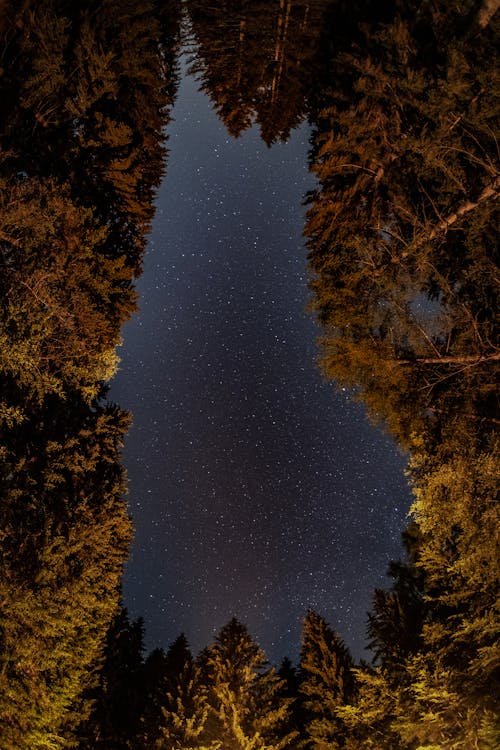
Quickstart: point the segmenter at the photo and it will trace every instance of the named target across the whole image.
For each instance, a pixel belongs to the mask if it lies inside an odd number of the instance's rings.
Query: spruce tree
[[[193,658],[184,635],[180,635],[170,647],[166,655],[164,663],[165,675],[163,683],[164,695],[162,699],[161,713],[158,723],[158,735],[153,746],[158,750],[218,750],[220,743],[216,740],[205,740],[207,719],[209,711],[206,686],[202,683],[200,667]]]
[[[106,637],[102,664],[99,670],[99,681],[95,688],[89,692],[88,697],[92,703],[92,711],[87,721],[78,728],[79,749],[86,750],[91,747],[97,750],[124,750],[131,747],[139,731],[141,714],[143,707],[143,646],[144,630],[142,620],[131,622],[126,609],[121,606],[111,624]]]
[[[234,618],[219,633],[214,643],[202,656],[201,661],[209,691],[210,716],[209,720],[208,739],[220,742],[221,750],[283,750],[290,747],[295,735],[288,725],[290,714],[290,700],[280,694],[283,684],[273,669],[268,667],[264,652],[251,638],[245,626]]]
[[[324,16],[330,0],[317,0],[313,3],[296,0],[247,0],[243,2],[223,2],[215,5],[205,0],[189,0],[186,4],[197,50],[191,70],[199,76],[203,90],[209,95],[219,116],[232,136],[237,137],[254,124],[259,124],[262,139],[268,146],[280,139],[286,141],[291,130],[299,125],[307,116],[310,85],[319,65],[320,40],[324,27]]]
[[[64,401],[54,396],[37,408],[6,380],[9,403],[21,415],[9,425],[7,419],[0,426],[3,446],[0,455],[1,480],[0,531],[2,538],[2,556],[0,562],[0,713],[2,750],[23,750],[75,741],[75,729],[86,717],[91,707],[90,691],[96,684],[108,627],[118,607],[121,578],[132,531],[124,500],[125,476],[119,460],[123,437],[129,425],[128,415],[113,405],[95,402],[88,406],[78,394],[68,393]]]
[[[345,730],[337,712],[338,707],[347,703],[353,698],[355,691],[355,681],[353,673],[353,660],[347,648],[339,636],[334,632],[323,618],[310,609],[304,619],[300,665],[300,690],[304,698],[306,748],[313,750],[333,750],[344,746]]]

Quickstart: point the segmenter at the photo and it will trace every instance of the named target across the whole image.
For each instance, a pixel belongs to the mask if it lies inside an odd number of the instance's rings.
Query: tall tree
[[[492,326],[496,295],[494,237],[496,223],[499,167],[494,134],[497,114],[489,58],[496,55],[495,32],[491,26],[481,34],[481,45],[468,24],[465,7],[459,11],[444,4],[424,3],[415,14],[396,2],[391,16],[386,6],[375,19],[367,4],[359,9],[361,22],[345,43],[340,36],[343,25],[352,26],[339,11],[337,40],[342,46],[332,58],[326,85],[330,87],[329,104],[314,116],[318,124],[312,152],[312,169],[321,186],[312,193],[306,228],[314,294],[312,305],[324,327],[322,365],[327,375],[358,389],[374,417],[383,418],[405,447],[431,413],[425,409],[456,410],[465,392],[492,386],[490,371],[500,358]]]
[[[497,691],[498,619],[495,615],[498,578],[497,506],[492,488],[499,474],[494,433],[498,420],[496,373],[498,366],[498,257],[496,240],[500,167],[497,148],[498,116],[494,64],[498,51],[498,19],[495,15],[484,25],[478,22],[478,3],[394,3],[378,7],[361,1],[354,16],[339,2],[329,71],[324,73],[329,102],[312,115],[316,126],[310,165],[320,184],[311,195],[306,229],[312,273],[313,306],[324,329],[321,345],[323,370],[340,384],[355,387],[374,418],[382,420],[411,456],[409,473],[417,497],[411,511],[419,526],[418,559],[398,571],[392,592],[377,592],[369,627],[381,666],[358,672],[359,698],[339,712],[354,731],[353,740],[374,747],[477,747],[483,736],[495,736],[498,717],[489,697]]]
[[[427,599],[434,614],[423,625],[423,649],[409,658],[406,666],[409,686],[405,704],[397,723],[402,736],[423,743],[446,743],[467,748],[476,748],[483,732],[499,728],[499,714],[495,696],[498,691],[498,668],[499,646],[498,589],[500,581],[498,570],[499,542],[497,530],[500,516],[496,494],[500,472],[497,436],[485,433],[484,428],[466,442],[460,433],[439,446],[423,446],[413,455],[411,467],[416,496],[413,511],[422,531],[419,566],[426,576]]]
[[[0,225],[4,240],[0,249],[0,262],[2,269],[0,288],[6,302],[0,314],[0,371],[16,379],[35,400],[42,400],[47,393],[63,395],[68,388],[78,389],[89,402],[97,395],[101,382],[109,379],[115,372],[117,360],[115,348],[119,342],[120,326],[135,308],[135,296],[123,259],[106,257],[107,230],[95,222],[91,211],[72,202],[68,188],[50,180],[27,179],[19,183],[0,179],[3,188],[0,209]]]
[[[301,0],[245,0],[238,2],[213,4],[202,0],[188,0],[187,5],[193,38],[198,48],[191,68],[200,78],[202,89],[211,97],[217,112],[230,134],[236,137],[256,122],[260,126],[261,137],[269,145],[279,139],[285,140],[292,129],[301,123],[307,116],[310,85],[318,65],[324,16],[330,0],[318,0],[312,3]]]
[[[251,638],[245,626],[234,618],[219,632],[214,644],[202,655],[202,666],[209,691],[210,719],[208,727],[208,740],[220,742],[221,750],[283,750],[291,745],[295,735],[288,727],[290,707],[290,701],[281,695],[282,682],[273,669],[268,669],[266,658],[262,650]]]
[[[163,129],[175,90],[179,3],[142,2],[68,3],[62,0],[6,2],[0,8],[2,44],[0,135],[0,290],[4,304],[0,313],[0,537],[3,543],[0,564],[0,746],[2,750],[73,747],[91,710],[108,629],[119,605],[120,581],[132,532],[124,498],[126,486],[120,451],[130,417],[105,399],[105,383],[114,372],[120,327],[135,308],[134,277],[138,272],[165,154]]]
[[[9,34],[4,56],[4,74],[0,79],[3,99],[10,103],[1,122],[4,148],[14,173],[53,178],[71,186],[73,200],[92,210],[97,221],[107,227],[108,253],[124,257],[131,276],[139,271],[145,239],[153,213],[154,192],[162,176],[165,154],[164,133],[177,84],[176,59],[180,19],[180,3],[175,0],[162,5],[150,0],[138,0],[125,4],[112,0],[101,3],[74,3],[70,6],[61,0],[44,0],[40,3],[26,2],[22,8],[8,8]]]
[[[373,651],[375,661],[396,681],[404,669],[408,656],[422,649],[422,632],[425,621],[432,617],[432,608],[427,598],[428,591],[425,585],[425,573],[418,565],[422,540],[422,533],[416,523],[412,522],[403,534],[403,540],[406,550],[406,560],[402,562],[391,562],[388,573],[393,580],[393,584],[390,590],[376,589],[373,598],[373,608],[368,617],[369,648]]]
[[[345,739],[345,729],[337,712],[338,707],[352,700],[356,689],[353,671],[354,664],[350,653],[338,634],[334,632],[323,618],[310,609],[304,619],[300,665],[300,691],[304,697],[305,723],[305,747],[311,750],[331,750],[344,747]]]
[[[95,682],[107,631],[118,604],[121,577],[131,535],[131,527],[124,500],[125,478],[120,462],[120,452],[124,434],[129,425],[128,415],[111,404],[95,402],[89,407],[78,395],[68,394],[64,402],[54,396],[41,407],[28,411],[25,404],[15,412],[16,418],[2,423],[0,532],[2,537],[0,630],[0,718],[2,725],[0,747],[4,750],[28,750],[32,748],[71,745],[74,731],[91,706],[85,694]],[[11,393],[10,406],[15,407],[13,386],[4,380]]]
[[[158,729],[158,737],[153,746],[159,750],[218,750],[221,743],[217,740],[205,740],[206,726],[209,710],[206,686],[202,683],[200,667],[193,658],[184,635],[180,635],[166,653],[165,666],[164,697]]]
[[[130,747],[140,730],[140,720],[143,708],[143,644],[144,630],[142,620],[130,621],[126,610],[121,606],[110,625],[106,638],[102,663],[100,667],[98,684],[89,691],[88,697],[92,704],[92,710],[89,718],[78,727],[77,734],[81,750],[91,747],[97,750],[124,750]]]

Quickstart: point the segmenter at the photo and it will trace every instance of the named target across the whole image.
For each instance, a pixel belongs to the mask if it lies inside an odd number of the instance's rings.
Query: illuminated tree
[[[268,669],[265,655],[258,645],[251,639],[245,626],[233,618],[219,633],[214,644],[203,654],[201,662],[209,692],[210,710],[208,736],[211,741],[218,740],[222,750],[283,750],[291,745],[295,735],[288,727],[290,700],[282,697],[280,693],[282,682],[273,669]]]
[[[306,718],[305,727],[306,742],[304,747],[316,750],[332,750],[343,747],[345,731],[337,712],[338,707],[350,701],[355,694],[355,682],[353,674],[353,663],[350,653],[338,635],[333,631],[322,617],[310,609],[304,621],[300,665],[300,691],[303,696],[303,706]]]
[[[159,736],[154,745],[159,750],[217,750],[221,746],[219,740],[203,741],[209,710],[206,686],[202,682],[200,668],[193,658],[187,644],[186,638],[182,634],[172,645],[166,655],[165,662],[165,674],[163,702],[159,724]]]
[[[85,693],[95,684],[107,630],[118,605],[121,577],[131,535],[131,528],[124,500],[125,480],[120,461],[120,448],[129,423],[128,415],[113,405],[95,402],[89,407],[77,396],[68,393],[65,402],[55,397],[46,400],[45,406],[28,411],[24,405],[22,418],[10,426],[2,424],[0,533],[2,538],[2,552],[0,576],[0,719],[2,726],[2,750],[28,750],[70,742],[76,727],[88,713],[90,705]]]

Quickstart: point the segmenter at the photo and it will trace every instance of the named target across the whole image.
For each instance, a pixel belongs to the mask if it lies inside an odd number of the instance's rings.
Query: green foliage
[[[138,0],[125,4],[112,0],[68,5],[60,0],[44,0],[33,8],[29,2],[13,23],[4,61],[7,74],[0,77],[3,99],[13,103],[2,123],[4,149],[15,174],[25,173],[30,177],[54,177],[57,182],[70,184],[72,201],[92,211],[98,224],[107,226],[107,253],[125,257],[130,277],[139,271],[145,239],[153,213],[154,192],[161,179],[165,154],[163,129],[168,120],[177,84],[176,57],[181,4],[173,0],[160,9],[155,2]]]
[[[172,645],[167,653],[165,663],[166,677],[164,685],[165,696],[161,710],[161,718],[159,724],[159,736],[153,746],[158,750],[218,750],[221,745],[218,740],[204,741],[209,708],[206,686],[202,682],[201,671],[191,655],[184,636],[180,636]]]
[[[391,725],[397,709],[398,689],[390,685],[386,674],[379,668],[374,670],[365,666],[354,670],[357,688],[356,698],[353,702],[338,706],[337,715],[344,727],[345,746],[346,750],[361,750],[365,748],[373,750],[409,750],[410,746],[405,743],[398,732],[394,731]]]
[[[491,61],[497,53],[493,31],[489,29],[478,48],[474,37],[464,32],[461,14],[443,4],[424,3],[414,15],[397,2],[393,17],[363,19],[364,8],[356,28],[332,58],[325,74],[328,104],[313,115],[317,126],[313,141],[311,168],[320,185],[310,196],[306,228],[314,297],[311,305],[324,328],[321,363],[326,375],[341,384],[356,388],[375,419],[384,421],[404,447],[411,447],[411,434],[423,431],[429,408],[455,412],[464,403],[464,392],[491,386],[490,364],[499,360],[492,328],[497,260],[491,238],[498,221],[495,199],[499,192],[496,129],[497,108]],[[339,12],[337,24],[353,24]]]
[[[101,663],[98,674],[98,682],[85,696],[91,703],[92,709],[87,719],[80,723],[76,732],[81,750],[91,747],[95,750],[114,748],[128,748],[135,739],[139,730],[144,698],[143,671],[143,625],[141,620],[130,622],[127,611],[121,606],[110,624],[106,636]]]
[[[375,420],[383,422],[410,456],[409,477],[416,496],[411,513],[418,526],[408,561],[390,569],[394,582],[391,591],[376,591],[368,631],[379,667],[357,671],[359,695],[337,712],[349,728],[345,747],[424,748],[480,748],[486,724],[495,712],[494,696],[498,693],[498,522],[498,444],[494,434],[498,413],[495,382],[498,363],[498,266],[497,241],[499,180],[497,75],[498,23],[495,18],[481,28],[476,4],[419,3],[418,7],[395,1],[382,10],[361,2],[355,16],[340,4],[336,12],[336,36],[324,78],[327,100],[312,115],[315,126],[310,164],[319,186],[310,194],[306,230],[314,296],[311,305],[323,327],[321,365],[326,376],[355,389]]]
[[[388,573],[394,580],[390,591],[378,589],[374,592],[372,610],[368,617],[368,625],[369,647],[374,655],[374,661],[379,662],[384,672],[392,682],[404,681],[405,663],[409,656],[423,648],[422,631],[425,621],[432,616],[426,597],[426,577],[421,568],[417,566],[420,556],[420,547],[422,543],[422,534],[417,524],[413,521],[403,535],[407,556],[404,562],[391,562]]]
[[[170,650],[142,659],[142,628],[119,610],[120,576],[131,536],[120,451],[129,416],[104,400],[103,384],[115,372],[121,325],[135,309],[134,277],[138,272],[165,156],[164,132],[176,87],[180,4],[138,0],[74,2],[3,2],[0,28],[2,34],[0,192],[0,398],[0,749],[21,750],[80,747],[189,750],[282,750],[292,747],[357,750],[491,750],[499,745],[498,692],[498,462],[496,368],[498,364],[498,141],[498,19],[476,2],[305,3],[294,0],[209,3],[189,0],[186,4],[200,56],[194,67],[229,132],[236,136],[257,121],[266,144],[285,137],[307,114],[314,126],[310,166],[318,187],[310,194],[306,227],[314,310],[323,329],[321,363],[326,376],[356,389],[374,419],[383,421],[410,456],[409,476],[415,494],[405,562],[391,564],[392,588],[376,591],[368,627],[375,665],[355,667],[340,637],[314,611],[306,615],[299,677],[289,665],[278,676],[242,624],[233,618],[197,661],[181,637]]]
[[[53,181],[26,180],[18,184],[4,182],[0,210],[0,226],[3,234],[11,237],[11,242],[3,248],[0,258],[4,269],[0,286],[7,303],[0,314],[0,372],[17,380],[39,403],[46,394],[53,393],[63,396],[68,388],[78,388],[89,402],[97,395],[101,381],[107,380],[114,374],[117,364],[115,349],[120,340],[119,335],[120,324],[135,309],[135,296],[122,259],[105,257],[106,230],[94,221],[90,210],[82,209],[70,200],[68,187],[58,185]]]

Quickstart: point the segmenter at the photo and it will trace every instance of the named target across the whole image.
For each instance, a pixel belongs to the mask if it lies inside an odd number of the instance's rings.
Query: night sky
[[[366,616],[374,587],[388,585],[385,573],[390,559],[401,555],[400,537],[410,502],[403,471],[406,461],[389,437],[368,423],[363,407],[322,379],[315,363],[319,330],[305,308],[308,300],[306,254],[301,235],[304,213],[301,200],[314,183],[307,170],[308,129],[305,125],[286,142],[269,148],[260,141],[257,127],[233,141],[192,78],[183,77],[169,130],[169,157],[166,177],[158,193],[156,215],[140,281],[140,311],[124,329],[121,368],[112,385],[111,397],[134,415],[124,454],[129,477],[129,504],[137,532],[124,579],[124,601],[132,617],[144,616],[147,648],[166,647],[183,631],[195,652],[211,642],[217,630],[234,615],[244,622],[275,664],[285,655],[298,660],[301,621],[308,606],[317,610],[338,630],[358,659],[363,653]]]

